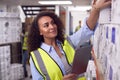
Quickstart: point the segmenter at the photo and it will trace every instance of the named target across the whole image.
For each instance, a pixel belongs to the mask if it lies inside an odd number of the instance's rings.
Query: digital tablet
[[[80,47],[76,49],[74,58],[72,68],[72,73],[78,74],[82,74],[82,73],[86,72],[87,67],[88,63],[88,62],[91,58],[91,53],[92,45],[85,45],[87,46]]]

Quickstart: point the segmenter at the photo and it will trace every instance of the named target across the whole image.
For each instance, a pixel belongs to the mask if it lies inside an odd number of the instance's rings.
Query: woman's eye
[[[50,25],[48,24],[44,24],[44,27],[48,27]]]
[[[56,23],[53,21],[51,21],[51,24],[54,25]]]

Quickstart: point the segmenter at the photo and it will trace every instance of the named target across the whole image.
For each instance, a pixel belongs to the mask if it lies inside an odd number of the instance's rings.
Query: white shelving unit
[[[118,4],[120,4],[120,0],[112,0],[112,5],[106,9],[105,9],[100,12],[99,25],[95,33],[93,43],[95,63],[97,68],[96,67],[97,72],[97,76],[98,80],[120,80],[120,59],[119,61],[120,55],[120,36],[119,38],[120,34],[120,8],[119,10],[120,5]]]
[[[22,64],[11,63],[12,58],[18,59],[15,57],[17,56],[12,57],[13,53],[12,55],[12,44],[15,43],[19,42],[20,44],[20,35],[22,28],[22,24],[19,17],[19,11],[17,7],[18,6],[16,6],[0,5],[0,31],[1,29],[0,34],[0,80],[17,80],[22,79],[24,75],[23,74],[23,69]],[[18,74],[17,75],[17,76],[14,75]],[[18,54],[17,52],[16,54]],[[11,73],[12,71],[12,75]]]

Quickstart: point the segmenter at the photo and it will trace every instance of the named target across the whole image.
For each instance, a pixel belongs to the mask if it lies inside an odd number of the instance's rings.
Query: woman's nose
[[[51,28],[54,28],[54,25],[53,24],[49,24],[50,29]]]

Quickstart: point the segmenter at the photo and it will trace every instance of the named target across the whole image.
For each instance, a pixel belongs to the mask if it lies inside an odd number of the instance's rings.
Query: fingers
[[[108,0],[104,2],[101,8],[102,9],[111,5],[111,0]]]
[[[76,80],[77,75],[75,74],[67,74],[69,75],[65,75],[63,78],[63,80]]]
[[[95,4],[97,0],[93,0],[92,3],[92,5],[96,5]]]
[[[110,0],[106,2],[105,3],[105,7],[110,5],[111,4],[111,0]]]
[[[93,5],[94,6],[97,8],[102,9],[108,6],[110,6],[111,2],[111,0],[94,0]]]

